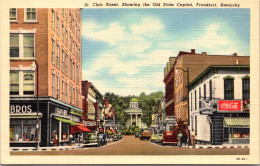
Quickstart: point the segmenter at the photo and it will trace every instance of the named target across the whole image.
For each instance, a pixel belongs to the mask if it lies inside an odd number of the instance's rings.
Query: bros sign
[[[32,111],[32,106],[30,105],[10,105],[10,113],[12,114],[16,114],[31,113]]]
[[[241,100],[219,100],[218,105],[218,111],[221,112],[231,112],[242,111],[242,104]]]

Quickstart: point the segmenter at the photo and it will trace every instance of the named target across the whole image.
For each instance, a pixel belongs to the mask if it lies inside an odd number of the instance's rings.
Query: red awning
[[[82,132],[90,132],[92,131],[87,128],[88,127],[82,126],[70,126],[70,127],[71,134]]]

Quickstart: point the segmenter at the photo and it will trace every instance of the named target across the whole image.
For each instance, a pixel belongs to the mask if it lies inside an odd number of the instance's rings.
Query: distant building
[[[210,66],[205,70],[189,84],[189,106],[190,124],[191,130],[195,131],[197,142],[200,142],[214,144],[220,144],[227,143],[240,144],[242,143],[249,144],[250,132],[250,67],[243,65],[227,65],[223,66],[219,65],[220,66]]]
[[[146,124],[142,122],[141,117],[143,113],[143,111],[140,107],[139,109],[139,104],[138,99],[134,98],[133,97],[130,101],[129,106],[129,108],[122,111],[124,111],[129,115],[131,116],[127,119],[126,124],[126,128],[128,128],[134,125],[134,126],[138,126],[141,129],[147,129],[147,125]]]

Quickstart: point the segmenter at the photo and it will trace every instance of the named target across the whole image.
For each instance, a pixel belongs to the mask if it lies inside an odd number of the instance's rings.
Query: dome
[[[138,102],[138,99],[134,97],[129,101],[132,102]]]

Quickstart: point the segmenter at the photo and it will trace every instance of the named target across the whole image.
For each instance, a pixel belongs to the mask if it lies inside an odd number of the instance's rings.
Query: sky
[[[159,91],[165,92],[164,80],[164,68],[170,57],[176,57],[180,51],[190,51],[190,49],[195,49],[197,53],[206,52],[209,54],[230,55],[234,53],[245,56],[250,56],[250,9],[179,9],[175,8],[171,9],[132,9],[82,9],[82,79],[92,82],[97,89],[103,94],[110,92],[123,96],[133,95],[137,96],[144,92],[148,94]]]

